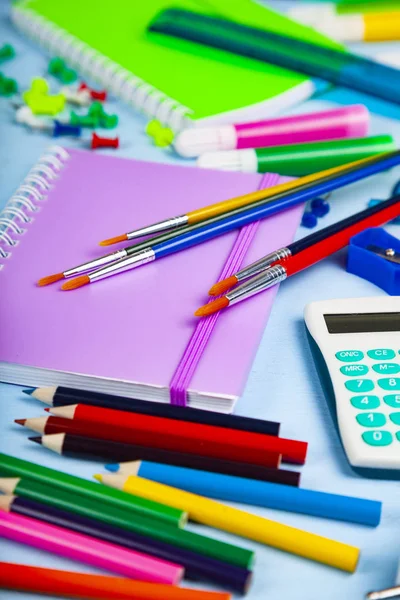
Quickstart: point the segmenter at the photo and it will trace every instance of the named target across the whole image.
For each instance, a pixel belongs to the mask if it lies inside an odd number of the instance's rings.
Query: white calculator
[[[304,315],[311,347],[321,380],[346,453],[352,468],[360,474],[369,477],[378,477],[390,479],[400,479],[400,297],[381,297],[330,300],[312,303],[306,306]]]

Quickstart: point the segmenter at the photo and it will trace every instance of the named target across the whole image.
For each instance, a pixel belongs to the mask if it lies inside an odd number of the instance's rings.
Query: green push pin
[[[88,115],[90,115],[99,119],[100,119],[106,115],[102,103],[98,101],[94,101],[96,102],[93,102],[88,111]]]
[[[96,101],[92,103],[91,107],[89,109],[88,114],[98,119],[99,125],[102,128],[110,129],[115,128],[118,124],[118,116],[110,114],[110,115],[106,113],[103,106],[101,102]]]
[[[9,78],[5,77],[4,75],[0,73],[0,96],[3,96],[8,97],[14,95],[18,90],[18,86],[16,80]]]
[[[56,57],[49,61],[48,72],[55,77],[60,81],[65,84],[69,84],[74,82],[77,78],[77,73],[73,69],[69,69],[66,65],[64,60],[58,57]]]
[[[0,62],[1,62],[12,59],[15,55],[15,51],[13,47],[9,44],[4,44],[0,49]]]
[[[99,119],[95,116],[89,114],[85,115],[79,115],[73,111],[71,111],[70,116],[70,124],[76,126],[84,127],[93,129],[99,127]]]
[[[146,128],[146,132],[153,140],[156,146],[161,147],[165,147],[169,146],[172,142],[174,138],[174,134],[171,128],[163,127],[161,123],[157,120],[153,120],[148,123]]]

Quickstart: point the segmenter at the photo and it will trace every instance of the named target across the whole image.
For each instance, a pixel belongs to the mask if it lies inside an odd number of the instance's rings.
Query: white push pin
[[[70,86],[65,86],[61,88],[60,93],[64,95],[68,103],[74,104],[80,106],[86,106],[90,104],[92,100],[89,90],[85,89],[79,90]]]
[[[36,116],[32,112],[29,106],[24,105],[17,109],[15,114],[15,118],[18,123],[26,125],[34,129],[42,129],[40,130],[48,129],[49,125],[47,121]]]

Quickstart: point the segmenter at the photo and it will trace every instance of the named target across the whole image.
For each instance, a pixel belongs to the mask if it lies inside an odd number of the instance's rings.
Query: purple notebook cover
[[[207,300],[207,289],[217,280],[237,235],[236,231],[214,240],[150,264],[72,292],[60,292],[60,284],[39,289],[34,283],[41,277],[64,270],[105,253],[98,245],[99,240],[213,203],[258,189],[263,175],[222,172],[123,159],[77,150],[68,150],[70,155],[53,184],[34,219],[26,228],[0,271],[1,298],[0,303],[0,362],[41,368],[54,372],[44,381],[39,372],[32,385],[66,383],[58,372],[74,373],[139,385],[135,393],[138,398],[168,397],[168,385],[197,322],[192,315],[195,309]],[[240,396],[276,294],[275,288],[225,312],[218,321],[189,387],[189,400],[193,392],[232,400]],[[243,264],[252,262],[268,252],[292,242],[302,211],[300,207],[262,221]],[[157,390],[146,389],[141,386],[156,386]]]

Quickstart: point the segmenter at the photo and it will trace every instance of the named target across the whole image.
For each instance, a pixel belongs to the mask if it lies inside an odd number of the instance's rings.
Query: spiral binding
[[[0,260],[8,258],[12,253],[11,248],[17,245],[19,240],[14,236],[20,236],[26,232],[25,226],[32,222],[34,213],[38,211],[42,202],[47,198],[47,194],[55,179],[59,176],[60,172],[69,156],[68,152],[60,146],[54,146],[48,150],[31,169],[21,185],[11,197],[0,214]],[[4,263],[0,262],[0,270],[4,267]]]
[[[63,57],[72,67],[76,68],[86,76],[91,78],[136,110],[143,112],[147,116],[158,120],[175,131],[191,126],[193,111],[167,95],[142,79],[135,76],[118,64],[38,14],[34,10],[14,5],[11,12],[13,22],[29,37],[38,42],[51,54]]]

